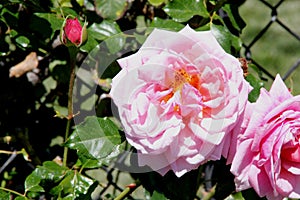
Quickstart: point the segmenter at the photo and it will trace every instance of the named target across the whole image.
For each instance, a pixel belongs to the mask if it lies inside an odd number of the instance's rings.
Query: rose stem
[[[66,142],[68,138],[70,130],[71,123],[73,118],[73,99],[72,94],[73,96],[73,90],[75,77],[75,73],[76,57],[78,51],[77,47],[71,46],[67,48],[68,49],[70,57],[70,76],[68,94],[68,110],[67,123],[66,128],[64,141]],[[63,160],[63,166],[67,166],[67,162],[68,148],[66,147],[64,147]]]

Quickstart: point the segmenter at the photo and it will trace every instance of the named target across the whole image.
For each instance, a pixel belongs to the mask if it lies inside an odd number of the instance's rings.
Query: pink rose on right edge
[[[236,177],[235,182],[237,190],[239,191],[253,187],[260,197],[266,196],[269,199],[283,199],[284,197],[293,198],[300,198],[300,110],[300,95],[293,97],[278,74],[269,92],[262,88],[257,102],[248,104],[246,108],[244,121],[241,129],[241,133],[238,137],[237,147],[237,151],[232,162],[231,171]]]

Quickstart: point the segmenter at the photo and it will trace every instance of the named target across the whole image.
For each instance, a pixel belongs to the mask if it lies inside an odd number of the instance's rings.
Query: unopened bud
[[[81,46],[87,39],[87,36],[86,23],[82,26],[76,17],[68,16],[67,17],[65,20],[61,29],[60,38],[62,43],[67,46],[75,45],[77,47]]]

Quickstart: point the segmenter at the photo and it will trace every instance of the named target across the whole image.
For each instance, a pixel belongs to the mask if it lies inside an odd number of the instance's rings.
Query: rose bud
[[[82,26],[78,20],[77,18],[74,18],[70,16],[67,16],[67,17],[65,20],[61,29],[60,38],[62,43],[67,46],[75,45],[77,47],[81,46],[87,39],[87,36],[86,23]]]

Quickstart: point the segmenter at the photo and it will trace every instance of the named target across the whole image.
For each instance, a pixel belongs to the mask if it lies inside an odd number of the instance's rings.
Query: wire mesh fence
[[[296,1],[291,1],[281,0],[277,2],[272,2],[264,0],[255,0],[260,3],[256,5],[266,8],[269,11],[268,22],[256,33],[251,41],[243,44],[244,52],[244,56],[250,61],[258,67],[264,74],[270,78],[274,79],[275,75],[270,71],[271,66],[266,66],[265,62],[264,64],[256,60],[257,53],[262,53],[260,52],[254,52],[252,51],[254,47],[263,37],[267,37],[272,38],[271,32],[267,32],[274,26],[277,25],[287,34],[296,40],[298,46],[300,43],[300,35],[296,33],[294,24],[289,25],[281,20],[286,16],[279,15],[280,11],[280,7],[288,2],[292,6],[296,6]],[[299,67],[300,63],[300,57],[290,66],[285,66],[285,73],[281,75],[284,81],[285,80],[290,77],[293,72]],[[272,43],[279,42],[275,40],[287,40],[287,38],[273,38]],[[253,11],[253,17],[258,21],[262,20],[255,15],[255,11]],[[247,24],[247,26],[253,26],[253,24]],[[266,49],[266,51],[270,51],[273,49]],[[290,13],[290,15],[295,15],[295,13]],[[297,18],[297,16],[293,16],[293,18]],[[269,43],[270,47],[273,45]],[[279,56],[281,55],[276,55]]]

